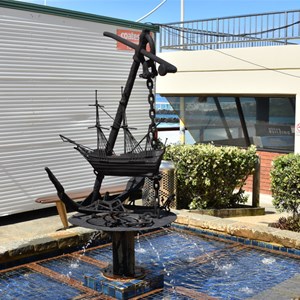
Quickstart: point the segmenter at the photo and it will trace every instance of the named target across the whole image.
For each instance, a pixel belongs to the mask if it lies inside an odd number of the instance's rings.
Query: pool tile
[[[144,279],[132,279],[125,282],[114,281],[106,278],[101,275],[93,276],[88,275],[84,276],[84,285],[88,287],[111,297],[115,298],[119,300],[126,300],[143,294],[144,293],[152,291],[163,287],[164,283],[164,275],[157,272],[148,272]]]
[[[300,250],[296,249],[294,249],[294,254],[300,256]]]

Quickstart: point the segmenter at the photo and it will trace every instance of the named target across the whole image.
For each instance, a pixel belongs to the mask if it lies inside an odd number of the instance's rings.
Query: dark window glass
[[[171,105],[184,122],[186,127],[193,138],[197,143],[205,143],[212,142],[217,145],[226,145],[247,146],[249,143],[254,144],[261,149],[278,150],[290,152],[294,152],[295,101],[295,97],[229,97],[211,96],[207,97],[199,96],[191,96],[187,97],[166,97]],[[184,107],[184,111],[180,111],[180,107]]]

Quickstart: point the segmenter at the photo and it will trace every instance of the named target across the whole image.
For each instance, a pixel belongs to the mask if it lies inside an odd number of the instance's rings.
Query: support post
[[[241,125],[243,132],[246,145],[248,148],[251,144],[250,138],[249,136],[247,127],[243,111],[241,104],[240,97],[235,97],[235,100],[238,113],[240,119]]]
[[[65,204],[60,200],[56,200],[58,201],[55,201],[57,209],[58,212],[61,220],[63,224],[64,228],[65,229],[69,228],[67,217],[67,213]]]
[[[123,231],[121,232],[112,232],[112,237],[113,259],[113,276],[135,277],[135,260],[134,237],[134,232],[130,231]]]
[[[260,193],[260,158],[258,157],[255,167],[255,170],[253,175],[253,179],[252,196],[252,207],[259,207]]]
[[[184,97],[180,97],[180,143],[184,145],[186,141],[185,132],[185,123],[184,125],[185,119],[185,101]]]
[[[233,138],[228,124],[224,113],[219,101],[218,97],[213,97],[214,101],[218,111],[220,117],[225,130],[228,138],[231,141]]]

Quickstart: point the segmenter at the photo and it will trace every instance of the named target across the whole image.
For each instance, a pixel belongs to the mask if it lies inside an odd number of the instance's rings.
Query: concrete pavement
[[[89,241],[97,232],[93,230],[79,227],[71,227],[64,230],[59,215],[41,216],[38,215],[29,220],[21,221],[16,220],[10,224],[2,225],[0,229],[0,264],[31,256],[36,256],[45,253],[59,250],[64,251],[68,251],[76,246],[83,245]],[[270,196],[262,195],[260,203],[266,208],[266,214],[262,216],[240,217],[222,219],[214,217],[202,215],[183,210],[175,211],[178,217],[176,222],[182,225],[194,227],[207,230],[211,230],[229,235],[258,240],[278,245],[281,247],[288,247],[298,249],[300,255],[300,233],[292,232],[268,227],[269,223],[276,222],[280,216],[287,215],[276,213],[272,204]],[[70,212],[68,216],[73,215]]]

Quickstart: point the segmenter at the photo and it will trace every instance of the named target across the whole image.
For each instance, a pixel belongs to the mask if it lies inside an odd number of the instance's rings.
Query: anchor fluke
[[[66,194],[62,185],[61,184],[52,172],[48,167],[45,167],[45,169],[51,182],[52,182],[55,187],[57,191],[57,194],[60,200],[67,206],[72,209],[76,211],[79,211],[81,206],[74,201]]]

